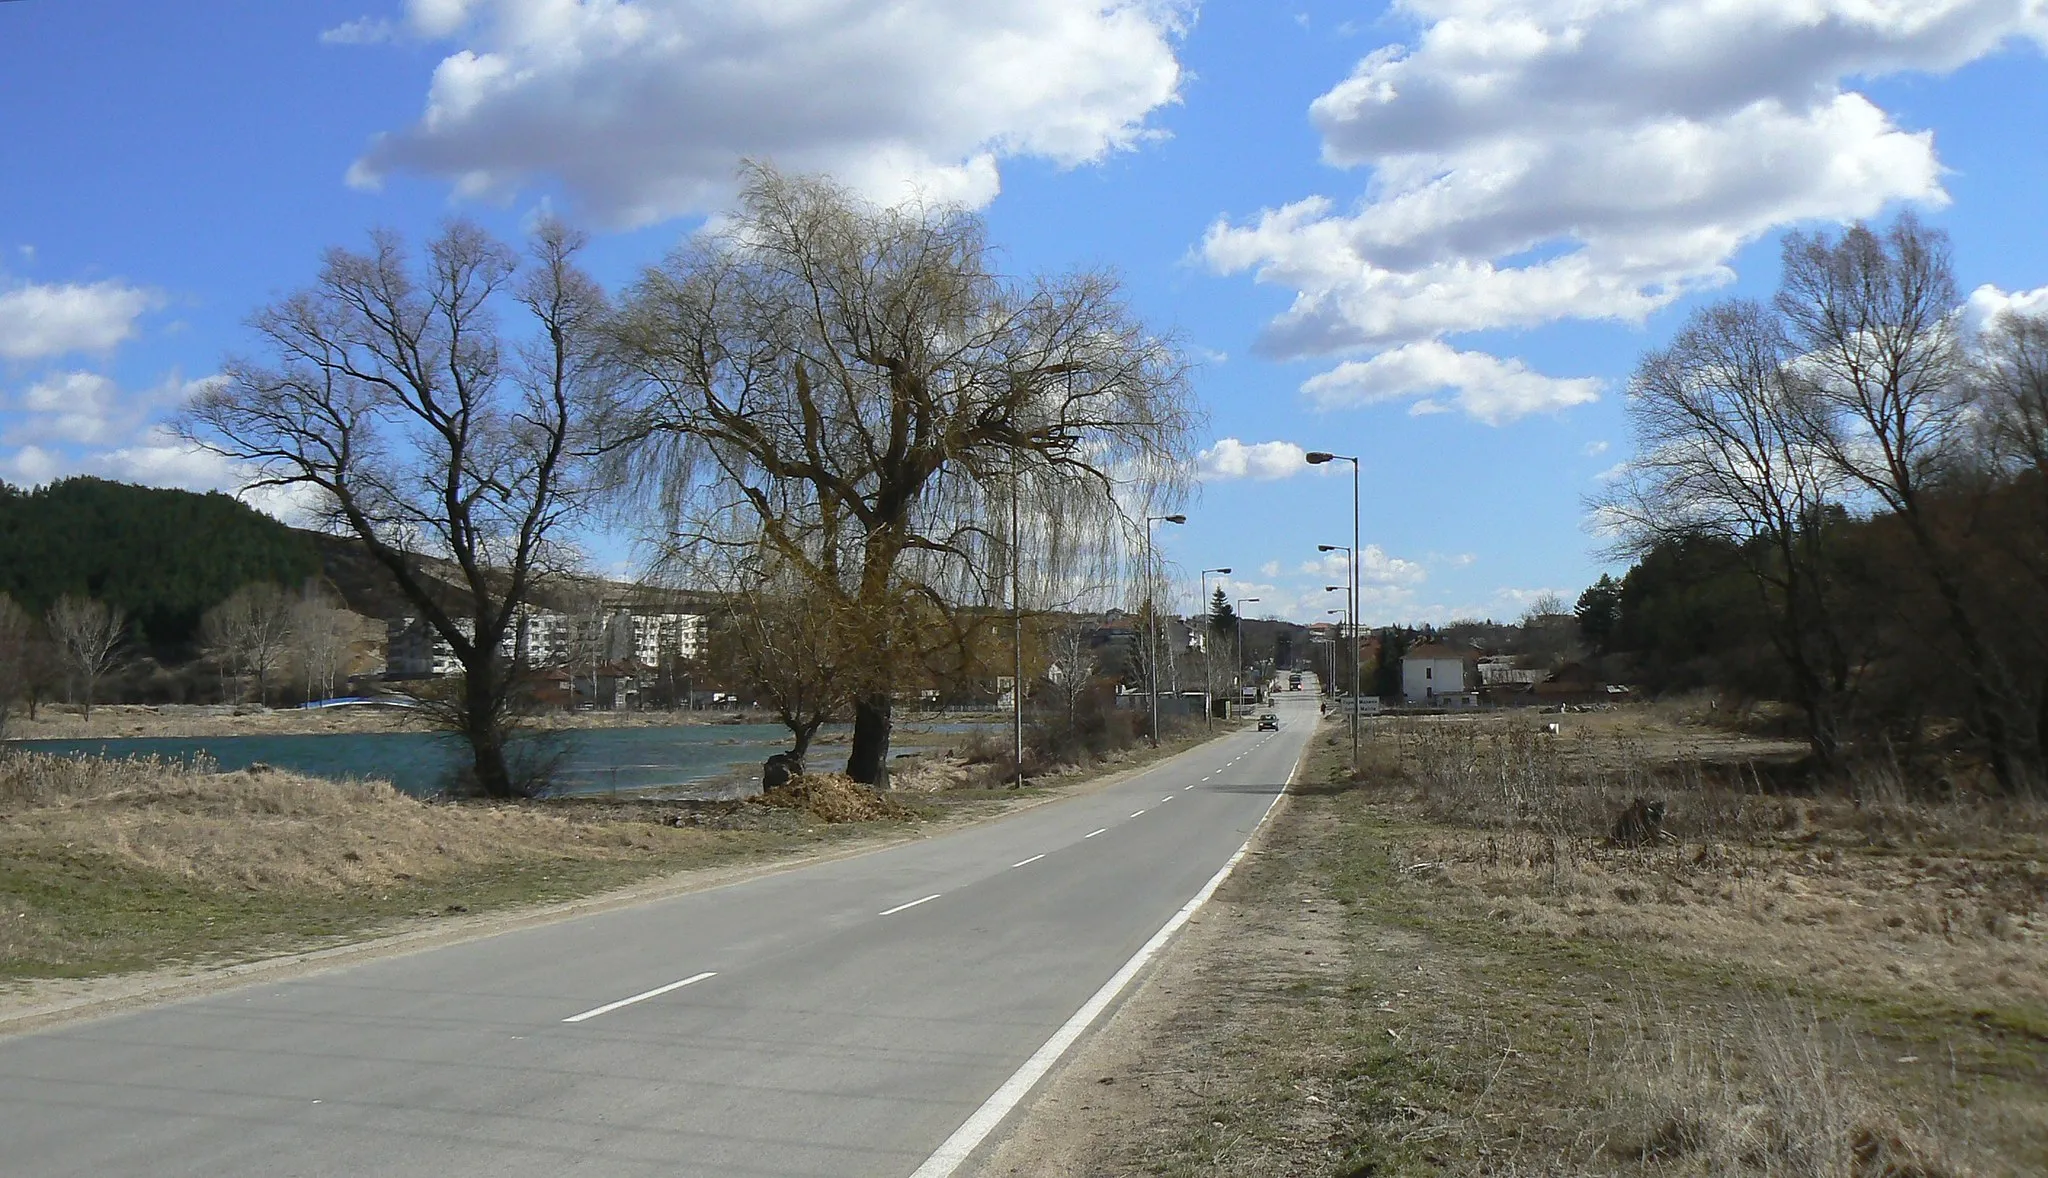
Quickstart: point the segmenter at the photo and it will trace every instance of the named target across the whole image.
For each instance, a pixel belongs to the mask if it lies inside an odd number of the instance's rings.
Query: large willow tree
[[[751,169],[735,214],[646,273],[625,298],[617,329],[618,358],[632,376],[618,449],[662,507],[670,556],[745,563],[744,549],[770,557],[835,602],[834,616],[862,618],[841,661],[859,667],[849,775],[875,785],[885,781],[894,688],[910,661],[928,654],[936,628],[960,630],[961,611],[1000,600],[1013,567],[1028,564],[1039,584],[1106,583],[1135,533],[1126,504],[1167,505],[1185,494],[1197,414],[1180,353],[1135,317],[1113,276],[1091,271],[1019,280],[1000,275],[981,219],[955,208],[873,207],[826,180]]]

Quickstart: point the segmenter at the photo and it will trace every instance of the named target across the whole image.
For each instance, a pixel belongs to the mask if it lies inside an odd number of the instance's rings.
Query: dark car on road
[[[1272,730],[1276,732],[1280,726],[1276,715],[1272,713],[1266,713],[1259,716],[1257,724],[1257,730],[1262,731]]]

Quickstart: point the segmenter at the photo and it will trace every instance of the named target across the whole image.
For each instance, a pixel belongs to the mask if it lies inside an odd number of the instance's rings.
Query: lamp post
[[[1236,655],[1232,681],[1235,698],[1234,706],[1242,706],[1241,680],[1243,665],[1242,657],[1243,617],[1242,608],[1244,604],[1262,601],[1259,597],[1236,598],[1234,609],[1236,624]]]
[[[1212,730],[1213,694],[1213,683],[1212,674],[1213,652],[1211,644],[1215,636],[1213,626],[1205,625],[1203,644],[1205,730]],[[1209,599],[1206,578],[1210,574],[1228,575],[1233,571],[1230,567],[1201,570],[1201,602],[1206,624]]]
[[[1357,616],[1357,595],[1348,585],[1326,587],[1326,592],[1344,590],[1347,594],[1347,610],[1343,626],[1348,628],[1353,649],[1352,688],[1350,695],[1352,712],[1353,772],[1357,770],[1358,731],[1357,702],[1359,683],[1358,671]],[[1340,545],[1317,545],[1320,552],[1344,552],[1349,569],[1355,572],[1356,554],[1354,549]],[[1333,675],[1335,671],[1334,654],[1339,645],[1333,642]],[[1333,684],[1333,695],[1337,685]]]
[[[1361,465],[1358,457],[1340,455],[1328,452],[1310,452],[1305,457],[1310,465],[1320,465],[1342,460],[1352,464],[1354,473],[1353,518],[1353,539],[1350,582],[1353,609],[1351,641],[1353,648],[1352,721],[1352,762],[1354,777],[1358,769],[1359,722],[1358,711],[1359,680],[1357,618],[1357,606],[1359,591],[1359,578],[1357,557],[1360,529],[1360,493]]]
[[[1158,748],[1159,714],[1158,706],[1159,678],[1157,635],[1159,604],[1153,595],[1157,584],[1153,577],[1152,525],[1157,522],[1166,522],[1178,525],[1187,523],[1185,514],[1146,516],[1145,541],[1145,562],[1146,590],[1152,613],[1148,623],[1148,683],[1151,723],[1149,736],[1151,747]]]

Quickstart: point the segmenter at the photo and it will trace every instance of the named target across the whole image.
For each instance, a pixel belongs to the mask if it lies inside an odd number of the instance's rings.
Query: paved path
[[[0,1041],[0,1176],[160,1176],[792,1176],[905,1178],[926,1161],[1218,873],[1268,811],[1315,725],[1313,708],[1286,701],[1281,731],[1235,733],[1104,790],[913,844],[620,910]]]

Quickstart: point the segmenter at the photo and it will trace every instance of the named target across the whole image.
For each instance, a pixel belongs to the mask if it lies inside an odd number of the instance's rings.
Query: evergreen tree
[[[1224,588],[1219,587],[1214,590],[1209,615],[1209,625],[1212,633],[1221,636],[1234,635],[1238,620]]]
[[[184,647],[196,637],[200,615],[244,585],[259,582],[295,585],[321,571],[317,551],[304,535],[226,495],[150,488],[79,476],[29,491],[0,486],[0,590],[32,614],[41,614],[66,595],[102,601],[130,617],[132,639],[161,648]]]
[[[1581,637],[1592,650],[1599,654],[1607,653],[1620,613],[1621,586],[1609,575],[1603,574],[1594,585],[1587,588],[1579,597],[1574,611]]]

